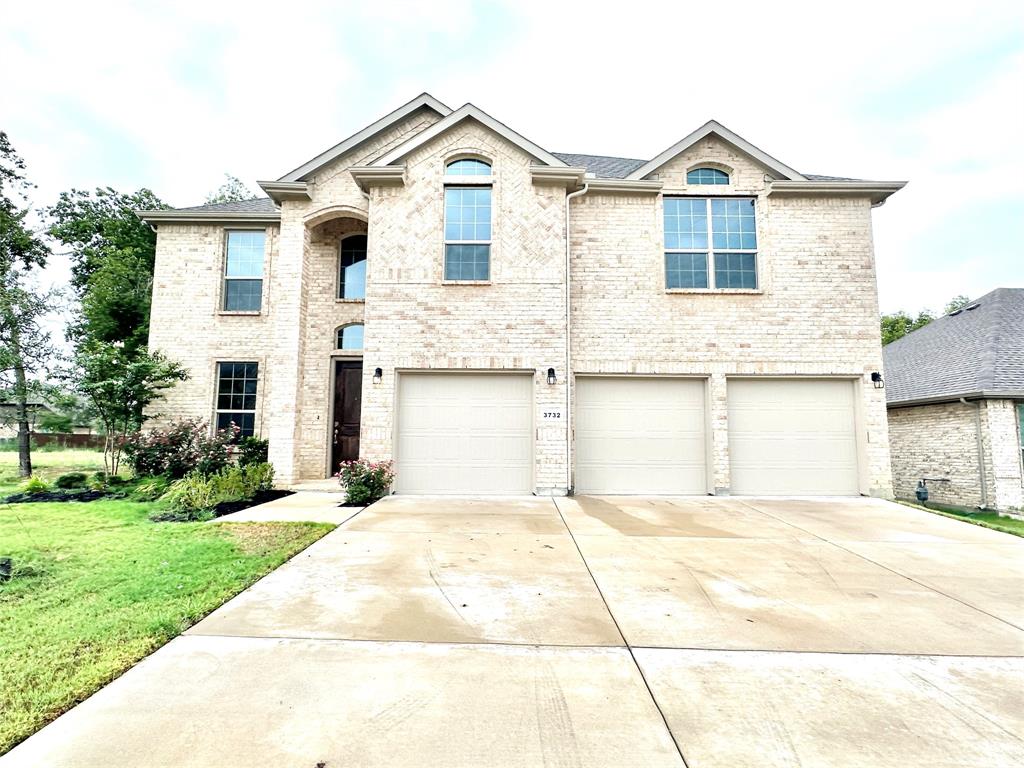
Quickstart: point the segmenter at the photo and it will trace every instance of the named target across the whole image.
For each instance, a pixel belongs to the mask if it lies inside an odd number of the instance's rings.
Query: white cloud
[[[713,116],[781,160],[809,172],[877,178],[909,178],[912,183],[875,214],[882,308],[940,306],[953,293],[981,293],[998,284],[1024,283],[1020,264],[988,255],[983,242],[954,266],[923,273],[928,261],[922,243],[950,226],[951,211],[1021,194],[1024,72],[1020,42],[1023,14],[1016,3],[987,3],[984,12],[965,4],[862,3],[840,7],[819,2],[699,4],[634,2],[625,7],[587,3],[516,0],[499,5],[458,0],[434,2],[232,2],[224,3],[135,4],[23,3],[6,8],[0,36],[0,70],[19,74],[6,83],[0,118],[40,186],[38,201],[48,203],[62,189],[110,184],[126,190],[146,185],[174,204],[195,204],[230,171],[255,188],[256,179],[278,176],[425,89],[454,107],[471,100],[548,149],[650,157]],[[948,87],[943,80],[957,65],[994,73],[968,89]],[[1006,41],[1016,37],[1018,54],[1008,56]]]

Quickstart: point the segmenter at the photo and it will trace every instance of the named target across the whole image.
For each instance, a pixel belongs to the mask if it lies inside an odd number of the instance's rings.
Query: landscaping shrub
[[[50,485],[44,480],[37,476],[31,476],[24,481],[19,490],[22,494],[35,495],[46,493],[50,491]]]
[[[211,435],[207,422],[199,419],[193,419],[173,423],[165,429],[155,429],[144,432],[140,431],[126,437],[123,448],[127,461],[136,475],[140,477],[164,475],[173,479],[179,479],[194,471],[206,476],[220,471],[229,464],[229,446],[237,435],[238,428],[220,430]]]
[[[141,481],[131,493],[131,500],[141,502],[150,502],[155,501],[169,490],[170,480],[163,476],[155,476]]]
[[[346,502],[353,505],[366,505],[374,502],[387,495],[390,486],[394,479],[393,463],[389,461],[377,462],[369,462],[362,460],[342,462],[340,471],[337,475],[341,484],[346,488]]]
[[[244,466],[228,466],[216,473],[205,476],[198,471],[172,483],[161,499],[169,509],[169,513],[161,513],[153,520],[200,520],[209,517],[213,509],[220,503],[252,499],[261,491],[269,490],[273,483],[273,466],[267,463]]]
[[[65,489],[82,488],[86,486],[88,478],[85,473],[77,472],[71,472],[60,475],[53,482],[54,487],[61,489]]]
[[[237,442],[238,454],[237,462],[241,466],[266,463],[268,459],[268,440],[250,436],[242,438]]]

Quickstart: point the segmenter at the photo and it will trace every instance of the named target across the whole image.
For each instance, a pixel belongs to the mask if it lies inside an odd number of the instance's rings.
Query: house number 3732
[[[562,410],[543,410],[541,412],[542,420],[560,420],[563,418],[563,414]]]

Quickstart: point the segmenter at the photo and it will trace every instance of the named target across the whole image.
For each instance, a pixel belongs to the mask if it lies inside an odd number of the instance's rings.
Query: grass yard
[[[1017,519],[991,512],[966,512],[956,508],[929,502],[927,506],[905,501],[899,502],[918,509],[924,509],[930,512],[1006,533],[1024,537],[1024,520]]]
[[[0,755],[33,733],[331,529],[330,525],[307,523],[240,524],[154,523],[146,519],[154,505],[104,500],[88,503],[0,504],[0,557],[13,557],[14,578],[0,586]],[[62,455],[61,471],[76,466]],[[57,455],[41,452],[36,455],[43,462]]]
[[[62,474],[69,472],[80,472],[91,473],[103,469],[103,455],[101,451],[80,449],[48,450],[34,449],[32,453],[33,473],[49,482]],[[0,497],[14,492],[21,479],[18,475],[18,452],[14,450],[0,451]]]

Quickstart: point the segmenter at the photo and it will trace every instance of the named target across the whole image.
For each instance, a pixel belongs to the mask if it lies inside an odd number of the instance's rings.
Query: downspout
[[[982,433],[981,414],[981,406],[983,401],[980,400],[975,403],[975,422],[977,453],[981,495],[981,509],[987,509],[987,493],[984,454],[984,449]],[[960,402],[966,405],[971,405],[965,398],[961,397]]]
[[[573,459],[572,450],[573,420],[572,409],[571,337],[570,318],[571,303],[570,256],[570,202],[572,198],[587,194],[590,185],[585,182],[583,188],[567,195],[565,201],[565,322],[566,326],[565,343],[566,429],[566,487],[567,495],[571,495],[573,491],[572,477]]]

